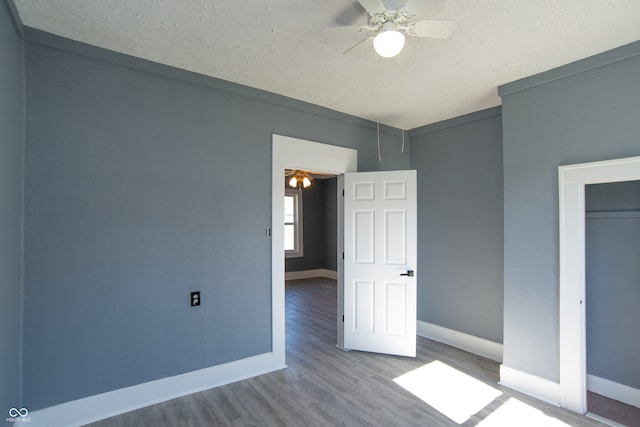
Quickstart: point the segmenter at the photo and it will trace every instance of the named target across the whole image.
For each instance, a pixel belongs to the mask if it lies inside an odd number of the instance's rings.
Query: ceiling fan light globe
[[[395,56],[400,53],[404,46],[405,40],[405,36],[401,32],[393,30],[388,30],[380,33],[375,37],[373,43],[375,51],[381,56],[385,58],[390,58]]]
[[[290,187],[295,188],[297,187],[297,180],[295,176],[290,179],[289,184]]]
[[[311,184],[311,182],[309,178],[305,176],[303,179],[303,187],[306,188],[310,186]]]

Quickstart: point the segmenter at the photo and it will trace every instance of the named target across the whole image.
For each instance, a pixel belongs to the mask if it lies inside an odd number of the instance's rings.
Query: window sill
[[[290,252],[285,252],[285,259],[294,258],[300,258],[304,257],[304,255],[302,251],[298,251],[294,252],[295,251],[288,251]]]

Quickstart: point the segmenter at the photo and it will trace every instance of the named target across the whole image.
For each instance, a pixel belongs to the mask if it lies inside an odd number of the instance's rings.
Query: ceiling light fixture
[[[400,53],[404,46],[405,40],[405,36],[401,32],[394,29],[392,22],[387,21],[383,25],[381,31],[374,39],[373,43],[375,51],[381,56],[385,58],[390,58],[395,56]]]
[[[300,170],[296,170],[292,172],[292,176],[289,182],[289,186],[293,188],[297,188],[299,189],[306,188],[310,186],[313,179],[307,172]]]

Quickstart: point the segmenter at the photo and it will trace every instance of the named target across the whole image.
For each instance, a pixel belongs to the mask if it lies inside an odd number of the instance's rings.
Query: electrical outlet
[[[201,301],[200,296],[200,292],[198,291],[194,291],[196,292],[191,292],[191,305],[192,307],[196,306],[200,306]]]

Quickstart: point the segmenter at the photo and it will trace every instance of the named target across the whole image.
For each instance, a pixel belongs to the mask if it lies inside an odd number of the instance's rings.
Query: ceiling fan
[[[440,20],[420,19],[432,1],[428,0],[409,0],[405,2],[394,1],[398,7],[389,10],[381,0],[356,0],[364,8],[369,16],[367,25],[357,26],[325,27],[321,32],[329,34],[343,34],[363,32],[371,32],[375,34],[367,37],[345,51],[345,53],[366,42],[373,40],[374,49],[381,57],[390,58],[396,56],[403,49],[405,41],[405,35],[417,37],[432,38],[447,38],[451,36],[456,24],[453,20]]]
[[[309,172],[302,170],[285,170],[285,178],[290,177],[289,183],[289,187],[301,189],[311,186],[313,179],[314,179]]]

